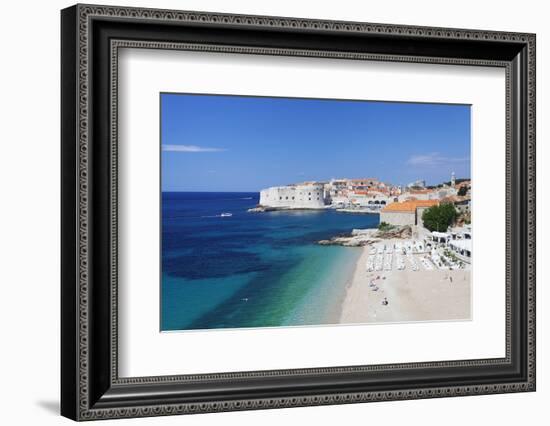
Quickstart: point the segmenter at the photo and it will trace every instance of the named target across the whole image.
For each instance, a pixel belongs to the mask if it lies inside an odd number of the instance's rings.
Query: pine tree
[[[446,203],[434,206],[427,209],[423,212],[422,219],[424,225],[428,230],[432,231],[445,232],[452,223],[456,220],[457,212],[453,204],[449,203]]]

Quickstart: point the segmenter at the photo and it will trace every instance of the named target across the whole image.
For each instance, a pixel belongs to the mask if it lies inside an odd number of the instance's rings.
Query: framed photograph
[[[517,33],[84,5],[77,5],[61,11],[62,87],[62,342],[61,413],[74,420],[86,420],[515,392],[535,391],[535,34]]]

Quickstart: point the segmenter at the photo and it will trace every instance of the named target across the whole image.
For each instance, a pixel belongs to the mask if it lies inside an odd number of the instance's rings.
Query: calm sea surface
[[[176,193],[164,192],[162,196],[162,267],[161,330],[177,330],[277,326],[293,326],[337,323],[345,289],[360,253],[360,249],[335,246],[319,246],[315,242],[353,229],[375,227],[378,223],[378,215],[349,214],[332,211],[294,211],[259,213],[248,213],[247,209],[256,206],[259,198],[259,193]],[[231,213],[232,217],[221,217],[221,213]]]

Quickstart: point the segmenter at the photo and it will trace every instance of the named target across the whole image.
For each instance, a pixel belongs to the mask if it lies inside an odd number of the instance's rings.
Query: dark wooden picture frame
[[[514,392],[535,390],[535,35],[515,33],[269,17],[83,5],[76,5],[61,11],[62,89],[61,147],[62,181],[61,386],[61,414],[75,420],[82,420],[285,407]],[[197,375],[124,378],[118,377],[117,278],[117,52],[120,47],[211,51],[332,58],[503,67],[506,71],[506,356],[502,358],[421,363],[352,366]]]

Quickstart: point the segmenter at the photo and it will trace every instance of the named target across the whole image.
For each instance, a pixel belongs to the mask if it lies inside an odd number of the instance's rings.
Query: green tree
[[[422,220],[426,228],[431,231],[445,232],[450,225],[456,220],[457,212],[453,204],[449,203],[445,203],[437,206],[433,206],[425,210],[422,215]]]
[[[383,231],[383,232],[388,231],[394,228],[394,226],[389,224],[386,222],[381,222],[378,227],[378,230]]]
[[[459,189],[457,194],[460,196],[465,196],[467,193],[468,188],[465,186],[461,186],[463,187],[459,187],[461,188]]]

